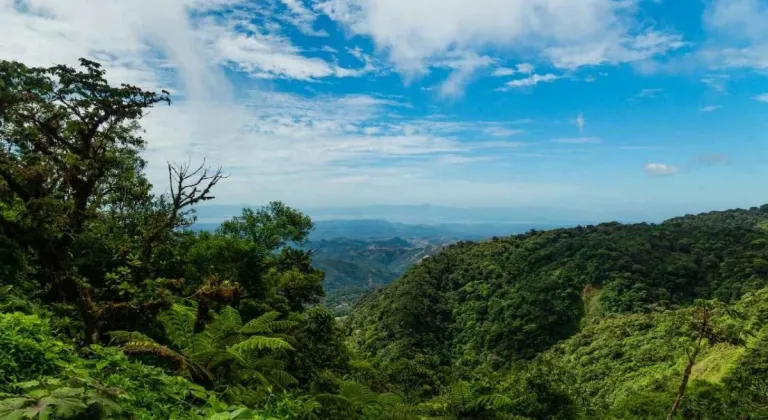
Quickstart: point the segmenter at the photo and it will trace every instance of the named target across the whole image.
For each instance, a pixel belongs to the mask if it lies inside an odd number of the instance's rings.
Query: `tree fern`
[[[281,338],[258,336],[252,336],[241,342],[230,347],[235,352],[242,354],[250,352],[266,350],[273,351],[277,351],[294,350],[291,345]]]
[[[193,347],[194,330],[194,326],[196,317],[196,312],[195,308],[179,304],[173,304],[170,310],[164,312],[158,317],[165,329],[166,334],[173,344],[175,346],[182,349]]]
[[[277,358],[294,349],[292,343],[296,341],[292,336],[281,333],[277,336],[274,332],[287,330],[294,327],[295,323],[288,321],[278,321],[280,314],[276,312],[266,313],[244,325],[240,314],[232,307],[224,307],[201,332],[195,334],[196,308],[177,304],[159,317],[172,346],[165,346],[140,333],[117,331],[111,334],[114,341],[121,344],[126,353],[138,353],[151,354],[171,360],[178,364],[180,372],[194,379],[212,380],[217,383],[240,383],[255,387],[284,387],[296,384],[297,380],[285,372],[285,363]]]

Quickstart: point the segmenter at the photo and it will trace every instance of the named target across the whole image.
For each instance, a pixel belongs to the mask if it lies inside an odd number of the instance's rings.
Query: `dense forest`
[[[81,67],[30,68],[15,62],[0,63],[0,419],[767,419],[768,415],[768,206],[678,218],[656,225],[614,223],[538,232],[480,242],[460,242],[421,260],[392,284],[362,298],[347,319],[340,321],[321,304],[325,272],[317,267],[307,241],[314,224],[306,215],[279,202],[244,211],[211,231],[192,230],[196,206],[211,199],[226,182],[226,173],[204,163],[169,163],[167,186],[152,186],[146,176],[140,121],[153,106],[171,105],[169,92],[149,92],[130,85],[111,85],[99,63],[81,59]]]

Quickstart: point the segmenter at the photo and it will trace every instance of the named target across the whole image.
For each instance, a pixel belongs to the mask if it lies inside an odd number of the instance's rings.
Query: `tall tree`
[[[171,104],[168,92],[149,92],[130,85],[110,86],[105,77],[105,72],[98,63],[80,59],[81,70],[62,65],[48,68],[29,68],[17,62],[0,62],[0,234],[30,252],[36,260],[40,289],[46,292],[49,300],[69,302],[77,306],[84,325],[85,343],[99,341],[100,323],[106,312],[122,306],[102,304],[95,299],[92,285],[77,269],[73,252],[78,243],[97,222],[135,205],[136,194],[143,194],[146,208],[154,208],[151,223],[145,225],[139,258],[148,258],[153,245],[163,233],[172,230],[184,215],[184,209],[210,197],[211,188],[222,178],[221,171],[209,171],[203,166],[195,170],[186,165],[169,165],[171,194],[155,199],[149,195],[149,184],[141,175],[144,164],[138,153],[144,148],[139,122],[148,109],[159,103]],[[141,281],[148,273],[144,270],[134,281]]]

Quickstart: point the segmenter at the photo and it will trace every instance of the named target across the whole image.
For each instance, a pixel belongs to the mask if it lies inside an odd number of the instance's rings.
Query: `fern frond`
[[[286,372],[282,370],[276,369],[264,369],[260,372],[268,379],[270,383],[277,385],[283,388],[292,385],[298,384],[298,380],[294,377]]]
[[[418,410],[414,407],[403,405],[397,405],[386,410],[377,417],[377,420],[411,420],[417,418],[418,414]]]
[[[284,340],[290,344],[295,347],[298,346],[298,341],[294,336],[287,334],[271,334],[270,336],[283,339]]]
[[[163,325],[169,338],[177,348],[188,348],[193,346],[192,342],[194,335],[194,328],[196,316],[196,308],[179,304],[175,304],[168,310],[163,312],[158,318]]]
[[[471,387],[467,382],[459,381],[450,385],[446,393],[450,405],[458,407],[466,407],[472,404],[473,400]]]
[[[356,382],[345,382],[340,388],[340,394],[349,400],[355,405],[362,406],[366,406],[377,402],[378,395],[366,386]]]
[[[487,408],[496,409],[501,409],[509,407],[514,405],[514,400],[504,395],[500,394],[492,394],[490,395],[484,395],[478,398],[476,402],[480,405]]]
[[[277,312],[273,311],[264,314],[246,323],[239,331],[243,334],[258,334],[269,333],[273,331],[272,328],[280,314]]]
[[[214,318],[212,322],[207,325],[206,330],[213,336],[216,341],[221,341],[229,335],[241,329],[243,326],[242,320],[239,312],[230,306],[225,306]]]
[[[259,370],[264,369],[275,369],[284,370],[286,365],[285,361],[274,359],[257,357],[253,355],[248,355],[244,358],[247,360],[247,366],[250,368]]]
[[[322,406],[332,406],[353,407],[352,401],[342,395],[323,393],[324,394],[319,394],[314,397]]]
[[[391,393],[383,393],[378,395],[377,402],[383,406],[387,406],[388,407],[397,405],[403,403],[403,398],[397,394]]]
[[[194,334],[190,341],[190,346],[184,348],[184,351],[188,353],[198,353],[215,350],[217,347],[217,343],[214,337],[207,331],[202,332],[197,334]]]
[[[294,348],[284,340],[280,338],[257,336],[252,336],[246,340],[230,347],[230,349],[238,353],[245,354],[245,353],[264,350],[277,351],[293,350]]]

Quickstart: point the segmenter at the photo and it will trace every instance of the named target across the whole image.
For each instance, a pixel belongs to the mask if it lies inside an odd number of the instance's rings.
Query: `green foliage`
[[[747,292],[758,290],[768,284],[768,275],[760,261],[768,257],[768,232],[758,227],[758,222],[768,218],[768,207],[673,219],[658,225],[645,224],[623,225],[616,223],[532,233],[480,243],[458,243],[423,261],[386,289],[366,296],[345,323],[353,349],[385,365],[422,355],[437,362],[429,367],[435,373],[442,367],[469,369],[482,365],[504,368],[519,360],[528,360],[578,331],[586,313],[590,324],[609,314],[643,313],[689,305],[697,298],[715,298],[732,303]],[[443,382],[451,378],[437,378]]]
[[[217,388],[221,389],[233,400],[245,398],[258,398],[254,392],[263,389],[269,390],[275,387],[282,387],[296,383],[296,379],[285,371],[286,362],[281,359],[286,352],[295,349],[288,341],[295,341],[291,336],[277,337],[267,336],[296,327],[294,322],[276,320],[280,315],[275,312],[267,313],[244,324],[240,315],[235,309],[227,306],[207,325],[204,331],[196,333],[194,329],[196,308],[177,304],[160,316],[170,342],[169,346],[160,344],[142,333],[118,331],[110,334],[114,342],[122,344],[123,351],[133,354],[151,355],[170,360],[180,373],[203,384],[211,380]]]
[[[35,315],[25,315],[21,313],[0,313],[0,392],[12,383],[28,381],[40,377],[54,374],[60,370],[59,363],[62,359],[67,347],[64,343],[52,337],[49,323]]]

